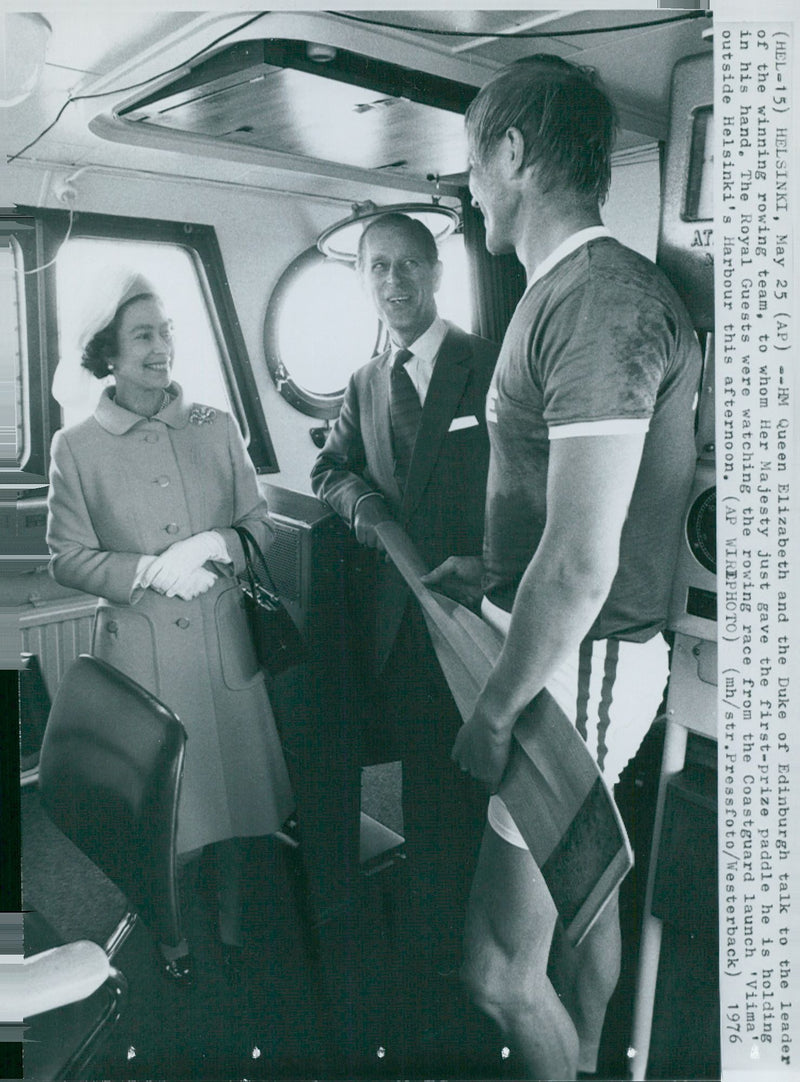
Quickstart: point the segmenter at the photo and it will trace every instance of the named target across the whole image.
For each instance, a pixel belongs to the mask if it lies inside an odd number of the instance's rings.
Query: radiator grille
[[[301,567],[302,563],[301,540],[301,531],[296,527],[273,521],[275,536],[265,555],[269,569],[279,594],[287,601],[297,602],[301,600]]]
[[[90,652],[93,618],[96,602],[94,598],[80,598],[69,602],[59,601],[26,611],[20,617],[22,652],[34,655],[38,658],[39,664],[48,693],[52,699],[67,667],[79,654]]]

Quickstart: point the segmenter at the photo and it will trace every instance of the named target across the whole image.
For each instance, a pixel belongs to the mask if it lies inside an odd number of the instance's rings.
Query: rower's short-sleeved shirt
[[[646,433],[643,454],[621,540],[619,567],[607,599],[589,635],[644,641],[664,627],[687,498],[695,466],[694,412],[701,368],[700,348],[687,311],[668,281],[654,264],[595,229],[593,238],[568,254],[529,286],[509,324],[486,403],[491,452],[487,492],[485,544],[486,592],[490,600],[510,612],[519,582],[538,546],[547,519],[546,492],[550,442],[554,439],[641,431]]]

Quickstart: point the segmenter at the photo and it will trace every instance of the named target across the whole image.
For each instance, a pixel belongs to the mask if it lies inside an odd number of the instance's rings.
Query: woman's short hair
[[[472,154],[478,162],[483,161],[509,128],[518,128],[524,139],[524,165],[535,165],[537,180],[543,191],[548,192],[562,188],[602,204],[608,192],[611,176],[610,160],[616,129],[615,108],[592,69],[578,66],[548,54],[535,54],[508,65],[483,86],[467,110],[466,123]]]
[[[152,298],[155,294],[143,292],[128,298],[118,306],[110,322],[95,332],[85,345],[82,354],[81,365],[94,375],[98,380],[110,375],[109,359],[118,355],[119,349],[119,341],[118,334],[122,316],[129,306],[138,301]]]
[[[399,212],[389,212],[378,216],[365,226],[359,239],[356,262],[356,267],[359,271],[363,269],[363,262],[366,238],[371,230],[377,227],[388,226],[400,227],[406,231],[407,235],[418,242],[424,259],[432,265],[438,262],[439,254],[435,238],[431,232],[420,220]]]

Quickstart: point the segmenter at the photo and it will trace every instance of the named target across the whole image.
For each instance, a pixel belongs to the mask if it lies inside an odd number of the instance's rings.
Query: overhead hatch
[[[117,113],[123,120],[189,133],[229,143],[372,170],[390,169],[423,177],[462,173],[467,166],[463,114],[478,88],[345,50],[300,41],[271,39],[234,44],[196,65],[190,73],[127,105]]]

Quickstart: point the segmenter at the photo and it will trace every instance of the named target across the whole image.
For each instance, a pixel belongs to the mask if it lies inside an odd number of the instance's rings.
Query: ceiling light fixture
[[[12,107],[26,100],[36,90],[44,65],[47,46],[51,31],[50,25],[40,14],[13,12],[1,15],[4,31],[0,38],[0,107]]]
[[[336,59],[338,52],[336,48],[330,45],[323,43],[308,42],[306,45],[306,54],[309,60],[316,63],[329,63]]]

